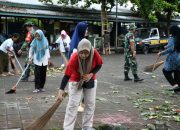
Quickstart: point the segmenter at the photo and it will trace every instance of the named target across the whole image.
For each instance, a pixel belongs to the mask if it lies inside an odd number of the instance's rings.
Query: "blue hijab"
[[[33,48],[33,52],[37,53],[36,54],[36,57],[38,61],[41,61],[45,54],[46,49],[48,49],[48,41],[43,32],[43,31],[38,29],[38,30],[33,34],[36,35],[36,33],[40,35],[40,40],[39,40],[35,38],[34,39],[31,43],[31,47]]]
[[[76,48],[77,50],[78,43],[84,38],[85,32],[88,26],[89,25],[85,22],[79,22],[76,26],[71,40],[70,45],[69,57],[69,59],[72,53],[74,48]]]

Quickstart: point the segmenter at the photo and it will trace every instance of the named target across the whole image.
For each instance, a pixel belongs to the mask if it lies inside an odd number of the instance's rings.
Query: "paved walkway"
[[[167,83],[163,77],[160,69],[155,72],[156,79],[152,78],[151,75],[146,74],[142,73],[144,65],[152,64],[155,59],[155,54],[146,55],[138,54],[139,69],[140,77],[142,77],[146,80],[142,83],[126,82],[123,81],[123,65],[124,63],[122,54],[113,54],[108,56],[103,56],[104,64],[102,69],[98,75],[98,83],[96,103],[96,108],[94,120],[94,126],[97,126],[101,124],[121,124],[124,130],[128,128],[131,130],[139,130],[145,126],[143,125],[149,123],[141,117],[139,113],[138,109],[133,107],[132,99],[140,93],[144,91],[153,91],[154,93],[158,92],[162,85]],[[57,74],[49,74],[47,77],[46,86],[45,84],[46,92],[34,94],[32,91],[34,88],[34,82],[22,82],[18,85],[16,94],[6,95],[5,92],[9,90],[16,82],[19,76],[0,77],[0,130],[15,129],[21,128],[22,129],[27,126],[30,122],[39,117],[55,102],[57,91],[63,74],[59,73]],[[56,128],[62,128],[65,112],[65,107],[67,103],[67,97],[54,114],[46,126],[44,130],[50,130],[54,129],[59,130]],[[52,58],[53,63],[57,66],[60,66],[60,58],[54,55]],[[81,117],[82,113],[79,113],[77,123],[75,129],[80,130],[81,128]],[[33,80],[33,77],[31,76],[30,80]],[[20,60],[23,65],[22,59],[20,59]],[[130,74],[131,78],[133,76]]]

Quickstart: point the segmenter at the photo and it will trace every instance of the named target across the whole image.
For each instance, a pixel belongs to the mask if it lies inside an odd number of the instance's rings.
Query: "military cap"
[[[33,22],[29,21],[25,23],[24,26],[33,26],[35,24]]]
[[[136,24],[130,24],[129,26],[129,30],[133,30],[137,28],[135,25]]]

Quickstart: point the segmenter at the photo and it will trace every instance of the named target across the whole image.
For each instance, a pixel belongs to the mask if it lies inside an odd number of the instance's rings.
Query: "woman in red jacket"
[[[83,117],[83,122],[82,124],[83,130],[93,130],[92,126],[93,124],[93,119],[95,107],[96,88],[97,86],[96,74],[100,69],[103,63],[102,59],[98,52],[91,45],[90,41],[84,38],[80,41],[78,45],[77,52],[73,53],[70,59],[63,78],[61,84],[59,92],[57,98],[57,100],[62,100],[64,92],[64,88],[65,88],[68,82],[69,82],[69,100],[67,105],[65,118],[64,123],[64,127],[63,125],[64,130],[73,130],[77,115],[77,112],[78,106],[81,100],[81,96],[83,93],[84,97],[84,101],[85,107]]]

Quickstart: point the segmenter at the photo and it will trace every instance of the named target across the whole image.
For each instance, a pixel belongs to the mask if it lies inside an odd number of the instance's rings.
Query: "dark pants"
[[[0,50],[0,74],[2,74],[4,72],[8,72],[9,71],[9,67],[8,64],[9,66],[9,61],[8,54],[3,52],[3,51]]]
[[[46,78],[46,74],[47,66],[41,66],[35,65],[35,89],[43,89],[45,84]]]
[[[173,86],[176,84],[178,84],[180,87],[180,71],[175,70],[177,71],[168,71],[164,69],[163,68],[163,73],[168,82]]]

